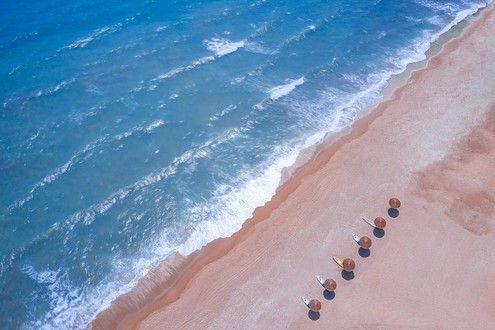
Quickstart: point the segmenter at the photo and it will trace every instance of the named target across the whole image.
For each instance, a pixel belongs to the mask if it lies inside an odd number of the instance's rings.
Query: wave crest
[[[96,30],[88,36],[81,38],[77,40],[71,44],[63,48],[64,49],[80,49],[84,48],[93,41],[98,40],[102,38],[119,30],[119,28],[123,25],[121,24],[115,24],[117,25],[106,27],[104,27]]]
[[[283,85],[277,86],[269,90],[270,98],[272,100],[276,100],[289,94],[298,86],[302,85],[305,81],[305,77],[301,77],[301,78],[294,80],[289,81],[287,84]]]
[[[208,50],[212,51],[217,57],[222,57],[229,54],[236,52],[240,48],[245,47],[245,41],[233,42],[227,39],[221,38],[212,38],[212,39],[204,41],[204,45],[205,44]]]
[[[199,59],[195,61],[188,65],[176,68],[173,69],[164,74],[162,74],[151,80],[154,81],[161,80],[170,78],[180,73],[191,70],[201,65],[214,60],[216,58],[212,56],[207,56]]]

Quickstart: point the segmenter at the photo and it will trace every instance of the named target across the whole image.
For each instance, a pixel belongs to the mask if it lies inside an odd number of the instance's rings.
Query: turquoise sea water
[[[380,92],[390,75],[402,72],[408,63],[422,60],[431,42],[457,22],[475,13],[487,1],[439,0],[228,1],[135,1],[88,0],[0,1],[0,328],[83,328],[118,295],[129,291],[146,272],[175,251],[187,255],[215,238],[228,236],[239,229],[255,208],[270,199],[279,184],[282,169],[292,165],[301,150],[321,142],[324,137],[351,123],[359,110],[380,101]]]

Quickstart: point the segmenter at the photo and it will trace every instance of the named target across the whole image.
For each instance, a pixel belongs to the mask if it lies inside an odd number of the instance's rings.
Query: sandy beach
[[[315,160],[300,170],[282,186],[270,202],[256,210],[240,231],[229,238],[216,240],[188,258],[178,257],[157,269],[129,295],[120,298],[93,322],[92,329],[351,329],[495,329],[495,144],[495,74],[493,36],[495,29],[495,10],[491,5],[472,20],[461,36],[447,43],[439,54],[429,60],[426,68],[413,73],[405,85],[396,89],[393,95],[354,123],[350,129],[319,153]],[[332,260],[333,255],[354,258],[356,265],[353,278],[344,277],[340,269]],[[369,257],[361,257],[350,233],[369,236],[373,242]],[[384,217],[387,222],[384,237],[375,237],[371,228],[360,219],[364,216],[369,218]],[[301,295],[321,300],[322,307],[318,317],[311,315],[300,299]],[[315,275],[336,279],[335,297],[329,297],[315,279]],[[402,203],[397,218],[388,215],[389,197],[398,197]]]

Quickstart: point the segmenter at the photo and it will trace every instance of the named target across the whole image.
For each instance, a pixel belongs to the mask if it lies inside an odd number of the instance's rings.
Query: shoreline
[[[306,185],[309,178],[314,176],[340,152],[343,147],[353,144],[366,134],[371,126],[382,117],[389,107],[402,98],[403,93],[412,84],[430,71],[432,67],[440,65],[443,57],[455,51],[459,44],[474,32],[493,9],[491,6],[485,10],[463,30],[460,37],[449,40],[442,48],[439,54],[425,60],[427,68],[422,68],[411,73],[405,84],[395,88],[393,93],[372,109],[359,112],[358,116],[351,126],[340,131],[318,147],[313,160],[295,171],[290,180],[284,183],[270,201],[263,206],[256,208],[251,218],[245,221],[240,231],[228,238],[221,238],[213,241],[201,249],[186,257],[175,255],[170,262],[161,265],[135,287],[130,294],[118,298],[109,309],[99,314],[92,324],[94,329],[113,328],[135,328],[144,320],[159,310],[178,300],[190,286],[194,284],[199,274],[204,273],[205,268],[211,266],[217,261],[233,252],[239,253],[240,245],[250,239],[256,239],[253,235],[264,236],[257,231],[257,226],[268,226],[267,222],[274,213],[279,213],[282,206],[287,203],[288,198],[293,196],[297,190]],[[139,300],[134,298],[128,299],[133,295],[137,295]],[[162,289],[169,288],[158,293],[158,288]]]
[[[343,138],[352,130],[352,126],[357,121],[367,116],[377,108],[380,104],[389,100],[392,98],[396,90],[408,84],[414,72],[424,70],[427,66],[429,61],[440,53],[445,45],[451,41],[462,36],[467,27],[469,27],[471,22],[485,9],[487,9],[489,5],[479,8],[477,12],[453,25],[450,29],[439,35],[437,39],[431,42],[429,47],[425,53],[425,59],[415,62],[408,63],[403,72],[396,74],[392,74],[387,81],[387,85],[380,92],[382,99],[376,104],[363,108],[358,111],[354,120],[349,126],[344,127],[337,131],[329,133],[331,135],[326,137],[318,144],[302,150],[294,165],[284,169],[282,174],[281,183],[277,190],[282,186],[303,168],[313,161],[319,153],[326,149],[337,141]]]

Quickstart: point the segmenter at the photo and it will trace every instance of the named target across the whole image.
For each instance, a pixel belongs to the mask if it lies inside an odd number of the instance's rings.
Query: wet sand
[[[110,309],[100,314],[93,324],[93,329],[123,328],[158,329],[309,329],[377,329],[495,329],[495,148],[495,74],[493,36],[495,29],[495,11],[491,5],[472,21],[460,37],[450,41],[437,56],[430,59],[426,68],[413,73],[407,84],[395,90],[393,96],[354,123],[352,129],[319,153],[316,158],[282,186],[271,201],[255,211],[254,216],[231,238],[216,240],[188,258],[176,256],[174,261],[157,269],[129,295],[119,298]],[[361,220],[362,215],[372,218],[382,215],[387,221],[383,237],[376,237],[371,228]],[[346,276],[332,260],[332,255],[354,258],[357,265],[352,277]],[[369,257],[361,257],[351,232],[371,237],[373,241]],[[327,295],[314,278],[317,274],[337,280],[335,296]],[[323,305],[319,315],[310,314],[301,301],[300,295],[320,299]],[[388,202],[389,197],[398,197],[402,202],[397,218],[390,217]]]

